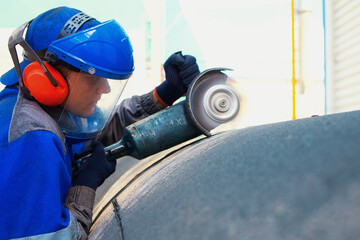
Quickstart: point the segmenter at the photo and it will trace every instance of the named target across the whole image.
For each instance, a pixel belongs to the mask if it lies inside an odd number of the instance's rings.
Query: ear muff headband
[[[23,91],[28,98],[33,98],[40,102],[41,104],[49,106],[54,106],[55,103],[59,104],[66,99],[68,91],[64,94],[62,90],[57,91],[51,90],[53,88],[59,87],[61,89],[64,84],[67,85],[66,81],[63,77],[56,79],[52,74],[56,75],[61,74],[54,70],[49,71],[50,65],[45,66],[44,62],[42,62],[40,58],[25,40],[23,36],[24,32],[27,27],[31,22],[31,20],[18,28],[12,33],[9,39],[8,46],[19,80],[21,90]],[[34,74],[28,73],[25,75],[31,77],[26,79],[27,84],[24,84],[24,79],[20,67],[18,56],[16,50],[16,45],[20,45],[35,61],[37,64],[29,64],[35,66],[36,65],[37,67],[36,73],[40,71],[42,72],[42,77],[39,78],[41,82],[48,81],[48,85],[52,85],[51,86],[50,91],[53,95],[48,94],[47,99],[43,94],[39,96],[35,95],[39,92],[44,92],[49,90],[45,86],[47,84],[40,84],[45,87],[46,88],[39,89],[34,88],[31,86],[40,86],[37,84],[30,83],[30,82],[39,80],[33,76],[41,76],[38,74]],[[56,92],[61,92],[61,96],[55,96]],[[55,102],[52,98],[56,98]],[[35,67],[30,67],[31,70]],[[24,71],[26,70],[27,66]]]
[[[9,51],[11,55],[19,80],[22,82],[22,77],[18,56],[15,48],[18,44],[34,58],[34,60],[38,62],[44,71],[44,72],[54,86],[57,86],[56,80],[54,79],[53,78],[41,60],[35,52],[25,40],[23,37],[23,34],[28,25],[32,22],[30,21],[17,28],[13,33],[12,33],[9,39],[8,44]]]

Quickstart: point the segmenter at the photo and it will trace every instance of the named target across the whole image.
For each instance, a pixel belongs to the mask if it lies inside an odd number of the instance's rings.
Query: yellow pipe
[[[295,15],[294,0],[291,1],[292,19],[292,119],[295,120],[296,118],[296,96],[295,98],[296,93],[295,88],[296,84],[295,73]]]

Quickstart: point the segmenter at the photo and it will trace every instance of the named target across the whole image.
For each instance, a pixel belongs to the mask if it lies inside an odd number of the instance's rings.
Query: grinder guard
[[[207,136],[211,136],[211,134],[221,131],[236,129],[239,125],[243,105],[240,87],[238,82],[222,72],[231,69],[225,68],[212,68],[203,72],[193,81],[188,90],[186,99],[187,113],[190,117],[195,125],[201,130],[201,132]]]

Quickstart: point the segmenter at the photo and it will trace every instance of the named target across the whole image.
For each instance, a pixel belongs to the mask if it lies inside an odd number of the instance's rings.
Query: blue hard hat
[[[34,51],[45,51],[51,43],[57,39],[61,30],[70,18],[81,11],[73,8],[65,7],[60,7],[51,9],[37,16],[31,23],[27,31],[25,38],[26,41]],[[7,85],[12,85],[18,82],[17,74],[15,68],[13,68],[1,76],[0,80],[2,84]],[[94,19],[93,19],[83,24],[78,30],[80,31],[100,24],[100,22]],[[20,63],[21,71],[24,70],[26,66],[31,63],[25,59]]]
[[[50,44],[58,38],[60,32],[69,19],[82,11],[73,8],[65,7],[59,7],[47,11],[43,13],[38,16],[33,20],[28,28],[27,33],[25,39],[28,44],[36,51],[48,48]],[[97,25],[101,23],[93,18],[85,23],[77,30],[79,31],[84,30]]]
[[[62,49],[62,47],[67,47],[70,45],[66,41],[58,42],[61,38],[60,33],[69,20],[75,15],[81,13],[81,11],[73,8],[63,7],[58,7],[45,12],[36,17],[31,23],[28,28],[25,39],[32,49],[42,58],[50,45],[55,42],[53,50],[55,54],[59,53],[66,54],[71,49]],[[104,73],[110,70],[108,76],[113,76],[114,72],[116,74],[122,73],[123,77],[128,76],[132,73],[133,69],[132,48],[128,39],[124,51],[115,52],[110,56],[101,55],[102,58],[113,57],[116,53],[129,56],[126,58],[122,58],[123,60],[130,61],[125,63],[127,70],[132,69],[127,73],[123,72],[125,68],[117,69],[115,65],[110,69],[103,67],[100,72]],[[92,43],[87,53],[83,47],[87,44],[83,42],[77,46],[81,47],[83,52],[78,51],[80,48],[69,54],[69,58],[66,60],[59,56],[60,59],[71,64],[75,64],[74,58],[81,62],[84,56],[87,66],[91,66],[98,70],[100,70],[96,61],[94,62],[89,61],[89,58],[97,56],[89,53],[96,46]],[[0,81],[5,85],[11,85],[17,83],[18,80],[15,68],[2,75]],[[81,25],[75,32],[78,33],[90,28],[92,28],[102,24],[98,21],[92,18]],[[103,41],[104,45],[108,40],[106,37],[110,38],[109,34],[102,38],[98,34],[98,39]],[[22,70],[31,62],[25,60],[20,65]],[[118,32],[124,32],[119,25]],[[104,34],[105,27],[101,27],[102,34]],[[123,79],[118,74],[116,79]],[[112,44],[112,38],[108,41]],[[120,59],[115,57],[115,61]],[[99,57],[97,61],[102,61]],[[58,46],[59,42],[62,46]],[[71,58],[71,62],[67,61]],[[79,37],[82,34],[78,34]]]

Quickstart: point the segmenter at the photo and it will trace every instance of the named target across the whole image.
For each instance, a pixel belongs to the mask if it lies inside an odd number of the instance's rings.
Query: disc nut
[[[220,96],[216,98],[215,102],[215,106],[216,110],[220,111],[221,112],[225,112],[229,110],[230,106],[230,100],[225,96]]]

